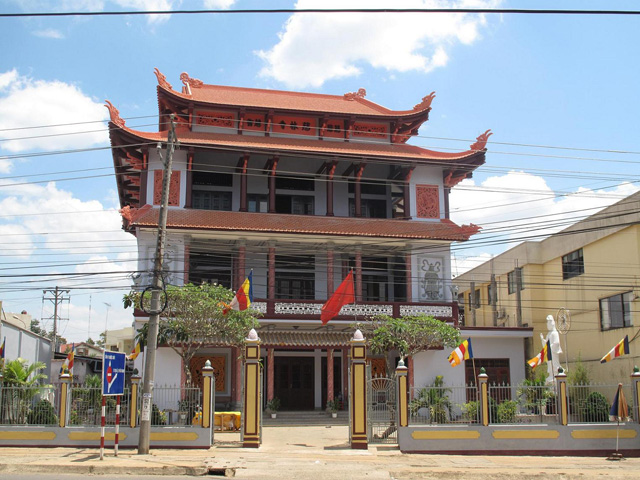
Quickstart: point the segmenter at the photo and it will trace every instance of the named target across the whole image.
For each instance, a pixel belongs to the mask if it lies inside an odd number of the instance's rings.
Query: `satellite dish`
[[[570,311],[563,307],[558,310],[556,317],[556,326],[559,333],[566,335],[570,329]]]

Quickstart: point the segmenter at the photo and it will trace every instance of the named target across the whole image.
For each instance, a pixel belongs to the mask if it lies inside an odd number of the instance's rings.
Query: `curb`
[[[64,465],[24,464],[20,465],[10,464],[0,464],[0,470],[3,474],[10,473],[55,473],[62,472],[72,474],[113,475],[143,475],[188,476],[202,476],[208,474],[208,468],[205,466],[192,467],[186,466],[172,466],[168,465],[160,466],[137,466],[115,465]]]

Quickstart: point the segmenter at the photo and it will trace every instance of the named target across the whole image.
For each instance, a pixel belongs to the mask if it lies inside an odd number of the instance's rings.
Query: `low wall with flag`
[[[100,427],[59,427],[47,426],[39,427],[12,425],[0,426],[0,447],[74,447],[99,448],[101,435]],[[152,427],[150,437],[150,448],[209,448],[212,444],[212,429],[190,426],[183,427]],[[119,434],[119,448],[137,448],[140,428],[120,427]],[[107,450],[113,447],[115,434],[113,428],[108,428],[105,437],[105,446]]]
[[[618,436],[618,451],[625,456],[640,457],[640,424],[624,422],[617,428],[616,424],[546,425],[450,425],[417,426],[399,427],[398,432],[398,442],[400,450],[405,453],[458,454],[531,455],[563,455],[586,456],[599,455],[606,456],[616,451],[616,436]]]

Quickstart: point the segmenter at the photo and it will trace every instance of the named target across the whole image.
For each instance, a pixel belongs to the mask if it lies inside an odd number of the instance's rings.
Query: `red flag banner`
[[[321,312],[321,320],[323,325],[336,316],[344,305],[350,304],[355,302],[353,273],[351,270],[347,276],[323,306]]]

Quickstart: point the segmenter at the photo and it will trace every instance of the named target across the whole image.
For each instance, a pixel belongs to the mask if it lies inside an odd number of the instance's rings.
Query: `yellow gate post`
[[[631,376],[632,396],[633,400],[632,411],[632,417],[637,421],[635,422],[640,423],[640,369],[636,365],[633,372]]]
[[[131,377],[131,396],[129,408],[130,410],[130,418],[129,420],[131,429],[137,427],[137,414],[138,396],[139,386],[141,379],[140,375],[135,375]]]
[[[203,385],[203,394],[202,417],[202,428],[210,428],[212,421],[212,398],[213,376],[214,370],[209,359],[207,359],[203,368],[202,367]]]
[[[396,375],[398,384],[397,388],[398,396],[397,402],[398,420],[398,427],[404,427],[408,426],[408,417],[409,411],[408,404],[409,400],[408,379],[408,369],[405,365],[403,360],[401,358],[396,369]]]
[[[59,426],[63,428],[67,426],[68,412],[68,406],[69,388],[72,378],[70,374],[64,373],[59,376],[61,383],[60,401],[59,412]]]
[[[557,412],[559,416],[559,423],[564,426],[568,425],[568,404],[567,381],[567,376],[562,367],[559,367],[558,372],[555,376],[555,379],[557,383]]]
[[[260,419],[262,409],[260,403],[260,340],[255,329],[251,329],[248,336],[245,340],[244,401],[244,413],[243,448],[258,448],[260,445]]]
[[[478,381],[480,388],[480,392],[481,422],[483,426],[489,426],[489,407],[488,384],[488,376],[484,368],[481,368],[480,373],[478,376]]]
[[[351,346],[351,403],[350,407],[351,419],[351,449],[368,449],[367,432],[367,410],[366,367],[366,342],[361,331],[358,328],[350,342]]]

